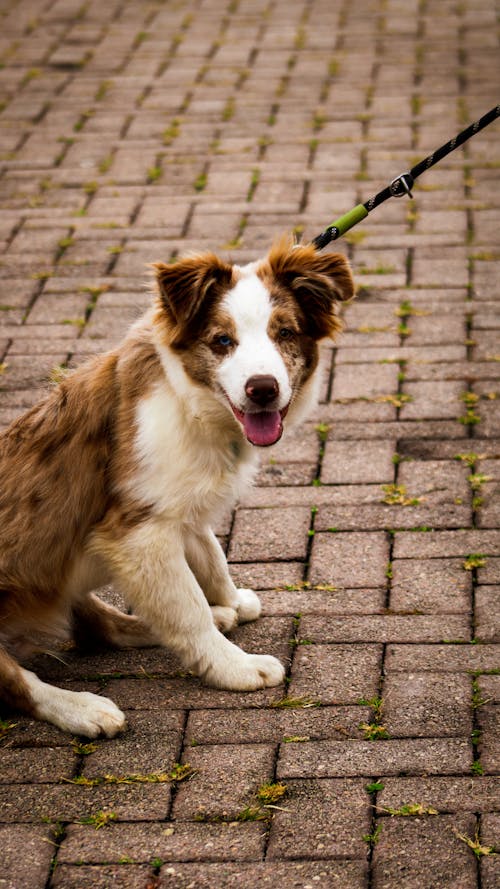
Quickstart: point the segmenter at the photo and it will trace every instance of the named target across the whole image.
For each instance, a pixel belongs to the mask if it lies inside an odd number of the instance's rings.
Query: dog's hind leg
[[[49,722],[64,730],[89,737],[96,737],[102,734],[112,738],[126,726],[124,715],[111,700],[88,692],[75,692],[55,687],[41,681],[34,673],[23,668],[0,645],[0,700],[10,708],[23,712],[29,716]]]
[[[160,644],[142,620],[134,615],[125,614],[113,606],[107,603],[91,592],[72,605],[72,631],[73,637],[78,647],[84,650],[93,650],[105,647],[123,648],[140,647],[150,647]]]
[[[198,531],[191,530],[185,540],[186,556],[188,562],[212,608],[212,613],[216,624],[222,630],[230,629],[218,618],[224,618],[224,614],[230,609],[235,612],[234,624],[255,620],[260,616],[261,606],[258,596],[251,590],[245,589],[238,589],[230,576],[225,556],[216,536],[210,528],[205,528]]]

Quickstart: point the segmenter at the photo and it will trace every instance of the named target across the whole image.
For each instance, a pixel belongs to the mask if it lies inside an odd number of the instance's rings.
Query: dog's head
[[[159,296],[155,321],[160,325],[163,344],[178,355],[188,376],[199,385],[208,386],[236,417],[249,441],[256,446],[272,445],[281,438],[284,417],[293,406],[306,382],[311,378],[318,363],[318,342],[325,337],[332,337],[341,327],[337,312],[338,303],[351,298],[354,291],[352,277],[346,260],[341,254],[320,254],[311,246],[294,247],[288,239],[276,244],[264,259],[243,267],[227,264],[212,254],[189,257],[171,265],[155,264]]]

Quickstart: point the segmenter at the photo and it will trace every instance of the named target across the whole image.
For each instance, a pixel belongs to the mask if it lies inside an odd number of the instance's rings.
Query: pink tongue
[[[245,413],[242,420],[245,433],[248,440],[253,444],[257,446],[269,446],[275,443],[280,439],[282,432],[282,425],[281,416],[279,411],[263,411],[256,413]]]

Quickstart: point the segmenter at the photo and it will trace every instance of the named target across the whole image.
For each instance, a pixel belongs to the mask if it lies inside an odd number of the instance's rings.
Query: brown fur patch
[[[162,324],[165,341],[168,345],[181,350],[188,348],[196,342],[205,325],[208,314],[220,299],[223,293],[229,291],[236,281],[234,268],[221,260],[215,254],[207,253],[188,257],[170,265],[159,263],[154,264],[161,311],[156,313],[156,321]]]
[[[154,640],[151,633],[140,619],[133,615],[124,614],[112,606],[107,604],[92,593],[73,605],[72,616],[73,637],[77,646],[85,650],[93,650],[111,646],[119,648],[151,646],[158,643]]]
[[[10,656],[0,644],[0,664],[1,698],[2,702],[14,710],[20,711],[31,715],[35,715],[35,706],[30,692],[24,679],[21,668]]]
[[[159,358],[145,331],[139,327],[133,331],[120,351],[112,352],[93,360],[71,374],[45,399],[12,424],[0,438],[0,522],[1,536],[0,559],[0,634],[4,637],[40,622],[44,625],[54,621],[54,612],[67,610],[61,596],[75,559],[81,554],[91,529],[99,523],[113,506],[129,524],[143,520],[146,506],[130,502],[120,489],[134,467],[130,444],[134,429],[137,398],[162,374]]]
[[[337,304],[354,296],[354,284],[347,260],[340,254],[321,254],[311,246],[294,246],[289,237],[277,241],[264,261],[257,269],[257,273],[273,296],[276,292],[277,285],[293,295],[303,314],[303,332],[317,340],[327,337],[333,337],[341,328],[341,322],[337,314]]]

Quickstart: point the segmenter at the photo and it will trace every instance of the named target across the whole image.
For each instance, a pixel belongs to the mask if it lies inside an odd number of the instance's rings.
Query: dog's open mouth
[[[283,431],[283,420],[288,410],[288,406],[281,410],[266,410],[246,412],[241,411],[231,404],[231,407],[235,416],[242,425],[247,439],[252,445],[263,447],[274,445],[281,438]]]

